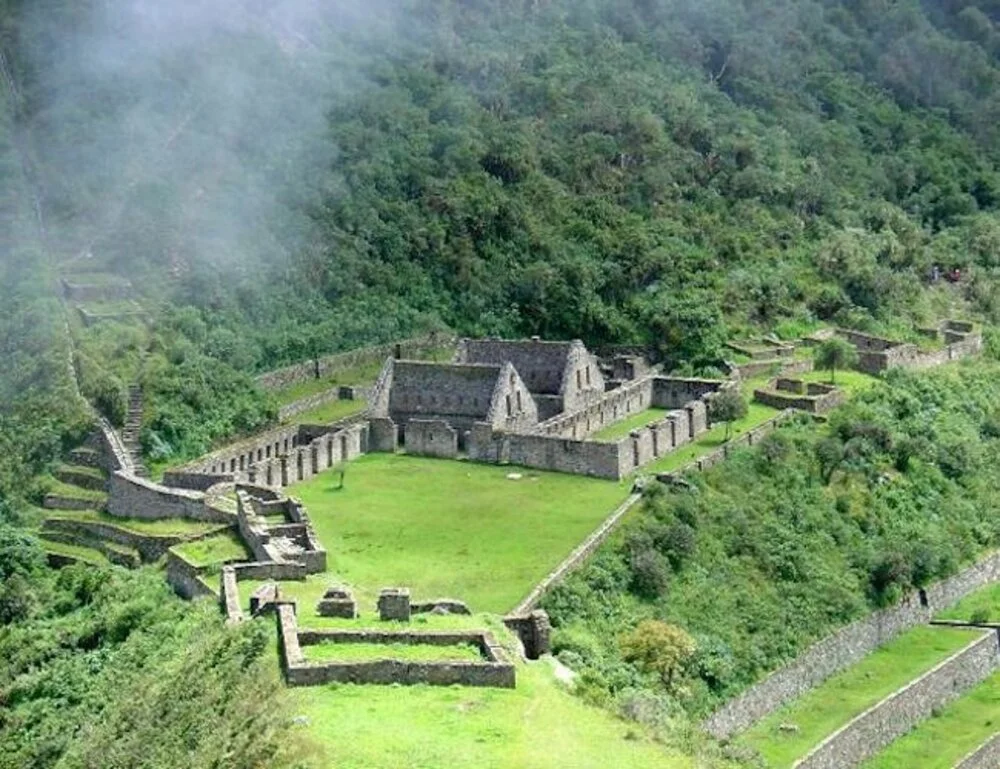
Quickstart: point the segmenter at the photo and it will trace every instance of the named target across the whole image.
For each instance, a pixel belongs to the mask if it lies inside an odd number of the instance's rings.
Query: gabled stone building
[[[495,429],[513,431],[529,429],[538,423],[538,410],[530,391],[512,364],[438,363],[389,359],[386,363],[373,390],[370,402],[371,439],[374,449],[390,450],[399,444],[421,454],[452,456],[466,445],[466,438],[474,423],[486,423]]]
[[[580,340],[566,341],[544,341],[535,336],[528,340],[464,339],[460,341],[455,360],[462,364],[488,364],[493,365],[512,364],[527,386],[537,405],[539,419],[543,421],[557,414],[578,409],[602,395],[606,388],[597,358],[591,354]]]

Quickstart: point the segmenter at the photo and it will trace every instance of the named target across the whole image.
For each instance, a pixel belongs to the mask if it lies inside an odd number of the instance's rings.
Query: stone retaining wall
[[[962,759],[955,767],[955,769],[995,769],[1000,766],[1000,733],[990,738],[985,743]]]
[[[312,360],[262,374],[256,378],[257,385],[266,390],[283,389],[299,382],[306,381],[317,377],[317,371],[320,378],[330,376],[338,372],[359,366],[383,362],[387,357],[421,358],[438,349],[455,346],[457,340],[449,334],[432,333],[427,335],[387,344],[362,348],[346,352],[322,357],[318,362]]]
[[[154,535],[137,533],[115,525],[98,521],[85,521],[68,518],[49,517],[44,521],[43,528],[44,532],[57,531],[81,534],[88,537],[111,542],[135,549],[140,555],[144,562],[154,562],[164,555],[170,547],[183,542],[200,540],[218,534],[223,528],[212,530],[202,534],[190,535]]]
[[[99,501],[91,500],[75,497],[70,497],[51,493],[47,493],[43,499],[43,507],[47,509],[80,510],[96,510],[104,507],[104,503]]]
[[[189,600],[200,597],[206,597],[219,598],[217,594],[201,580],[198,568],[188,562],[173,552],[168,551],[166,561],[166,580],[178,595]]]
[[[230,474],[217,474],[198,472],[174,471],[166,471],[163,476],[163,485],[168,487],[199,491],[203,492],[220,483],[232,483],[236,479]]]
[[[703,723],[704,728],[716,738],[725,739],[748,728],[783,705],[799,697],[835,674],[855,663],[880,646],[913,627],[929,622],[934,615],[956,603],[966,595],[988,584],[1000,581],[1000,553],[993,553],[955,575],[907,596],[896,606],[873,613],[844,627],[814,644],[787,665],[773,672],[761,681],[728,702]]]
[[[204,492],[170,488],[139,477],[121,472],[115,472],[110,479],[110,489],[107,508],[109,514],[121,517],[146,519],[183,518],[229,525],[235,523],[232,516],[207,504]]]
[[[1000,666],[1000,650],[996,631],[989,631],[928,672],[895,692],[828,737],[795,765],[795,769],[844,769],[857,766],[906,733],[919,723],[931,716],[934,710],[943,706],[985,679]]]
[[[515,668],[500,645],[489,632],[462,632],[351,630],[298,630],[294,610],[289,604],[278,602],[276,614],[284,671],[288,685],[297,686],[319,685],[334,682],[363,684],[404,685],[426,684],[448,686],[454,685],[511,688],[515,687]],[[300,647],[317,643],[424,644],[447,646],[466,643],[476,646],[483,656],[483,661],[465,661],[417,662],[389,659],[355,662],[339,662],[307,663]]]
[[[599,547],[621,521],[625,515],[641,498],[641,494],[633,493],[601,523],[599,527],[593,532],[562,562],[548,575],[512,610],[511,615],[526,615],[536,608],[543,596],[577,567]]]
[[[237,623],[244,619],[241,607],[238,585],[238,573],[235,565],[223,566],[220,576],[220,585],[219,596],[220,604],[228,623]]]
[[[279,407],[278,416],[279,421],[285,421],[291,417],[334,401],[342,400],[341,391],[344,389],[335,385],[322,392],[305,397]]]

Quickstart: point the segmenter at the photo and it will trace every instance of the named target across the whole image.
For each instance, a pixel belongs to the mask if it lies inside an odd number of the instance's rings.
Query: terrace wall
[[[406,434],[406,448],[408,453],[419,455],[449,458],[455,458],[458,453],[458,432],[443,420],[424,420],[412,419],[407,423]]]
[[[111,474],[107,507],[108,514],[119,516],[145,519],[184,518],[230,525],[234,522],[231,516],[206,504],[204,492],[170,488],[120,471]]]
[[[907,596],[896,606],[873,613],[844,627],[814,644],[787,665],[773,672],[761,681],[727,703],[703,723],[704,728],[717,738],[724,739],[743,731],[781,706],[795,699],[907,630],[930,621],[933,615],[947,608],[978,588],[1000,581],[1000,553],[994,553],[949,578]]]
[[[974,751],[965,757],[956,765],[955,769],[996,769],[1000,764],[1000,733],[990,738],[982,745]]]
[[[199,578],[199,570],[194,566],[173,552],[168,551],[166,561],[166,580],[178,595],[189,600],[200,597],[210,597],[216,598],[220,597]]]
[[[943,706],[985,679],[1000,666],[1000,653],[997,631],[991,630],[925,674],[895,692],[828,737],[795,765],[796,769],[840,769],[856,766],[874,755],[922,721],[931,716],[934,710]]]
[[[285,388],[297,383],[316,378],[318,369],[319,378],[330,376],[342,371],[364,365],[370,365],[384,361],[387,357],[408,358],[421,358],[438,349],[455,346],[456,341],[454,337],[446,334],[432,333],[427,335],[391,343],[363,348],[320,358],[318,362],[312,360],[266,373],[255,378],[258,386],[266,390],[276,390]]]

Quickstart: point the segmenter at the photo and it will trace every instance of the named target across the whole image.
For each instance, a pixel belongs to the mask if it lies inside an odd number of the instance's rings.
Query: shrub
[[[620,642],[623,658],[627,661],[637,664],[644,672],[657,674],[668,691],[674,690],[698,649],[694,639],[682,628],[657,620],[644,620],[630,633],[624,636]]]

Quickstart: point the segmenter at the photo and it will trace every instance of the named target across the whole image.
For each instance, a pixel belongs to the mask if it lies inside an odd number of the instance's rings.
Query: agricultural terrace
[[[1000,730],[1000,673],[996,673],[958,699],[952,702],[912,731],[896,741],[874,758],[862,765],[863,769],[951,769],[964,757]]]
[[[383,586],[408,586],[416,600],[450,596],[467,602],[474,611],[507,612],[581,542],[628,494],[626,484],[563,474],[395,454],[369,454],[349,463],[344,488],[339,488],[339,474],[329,471],[287,489],[306,505],[318,537],[328,551],[329,574],[313,575],[299,588],[307,610],[320,597],[333,576],[353,586],[361,604],[371,604]]]
[[[952,607],[940,613],[936,618],[940,620],[955,620],[980,623],[1000,621],[1000,582],[985,587],[967,596]]]
[[[418,686],[397,687],[347,685],[297,688],[290,693],[297,712],[309,719],[308,734],[323,751],[323,765],[345,769],[371,769],[479,767],[494,769],[550,769],[554,766],[576,769],[692,769],[695,761],[648,738],[637,724],[627,724],[605,710],[588,705],[558,684],[548,663],[517,664],[517,689]]]
[[[920,626],[909,631],[876,650],[859,662],[815,688],[788,706],[777,711],[748,730],[742,738],[743,742],[758,750],[772,769],[782,769],[790,767],[824,739],[858,715],[962,648],[976,638],[974,632],[966,629]]]

